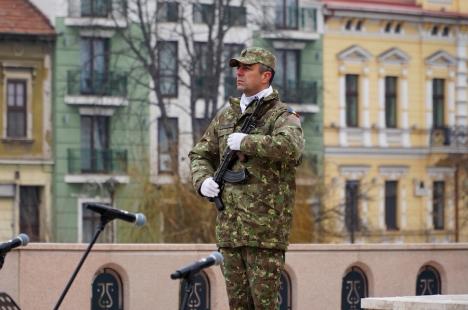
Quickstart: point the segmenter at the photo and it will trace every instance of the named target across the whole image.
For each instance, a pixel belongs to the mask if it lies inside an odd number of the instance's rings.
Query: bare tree
[[[238,50],[226,49],[226,34],[234,27],[247,25],[247,13],[244,0],[237,2],[235,6],[231,5],[231,0],[216,0],[209,4],[188,0],[174,2],[147,0],[127,0],[125,5],[118,6],[125,10],[115,15],[125,19],[126,27],[119,27],[118,34],[125,43],[125,48],[117,53],[121,53],[130,59],[132,63],[128,78],[137,85],[149,90],[149,103],[157,107],[166,132],[171,132],[166,122],[168,115],[168,105],[175,105],[190,116],[192,123],[192,132],[197,131],[198,120],[205,120],[204,125],[213,118],[217,111],[225,102],[224,97],[219,93],[223,75],[226,71],[226,59],[231,56],[230,52],[239,52]],[[189,98],[177,91],[179,87],[184,89]],[[204,107],[198,109],[201,113],[197,113],[197,104]],[[121,20],[114,19],[116,24],[121,24]],[[177,70],[172,76],[170,70]],[[243,45],[242,39],[238,44]]]
[[[354,197],[346,197],[336,200],[336,197],[341,197],[340,192],[344,190],[341,185],[332,181],[326,183],[318,172],[314,165],[307,161],[304,161],[301,166],[297,168],[298,174],[297,179],[296,202],[293,214],[293,225],[291,235],[291,242],[296,243],[306,243],[310,242],[321,243],[349,239],[350,243],[354,243],[357,235],[364,236],[372,232],[371,224],[366,222],[364,218],[360,213],[360,206],[373,200],[371,193],[376,185],[372,183],[362,181],[358,183]]]

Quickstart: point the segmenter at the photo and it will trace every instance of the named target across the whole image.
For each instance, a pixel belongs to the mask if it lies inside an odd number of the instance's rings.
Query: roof
[[[27,0],[0,0],[0,35],[16,35],[43,36],[50,37],[56,35],[54,28],[46,16],[35,6]]]
[[[456,12],[438,11],[423,9],[421,5],[417,4],[415,0],[324,0],[324,4],[328,10],[339,10],[348,11],[369,12],[393,14],[411,15],[421,17],[457,18],[467,19],[468,15]]]

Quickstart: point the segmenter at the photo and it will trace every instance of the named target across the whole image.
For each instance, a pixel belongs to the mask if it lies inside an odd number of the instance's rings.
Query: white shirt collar
[[[243,114],[247,107],[254,99],[259,98],[259,99],[265,97],[269,96],[272,92],[273,94],[273,90],[272,86],[267,87],[269,88],[264,89],[258,93],[252,96],[247,97],[245,94],[242,94],[240,102],[240,106]]]

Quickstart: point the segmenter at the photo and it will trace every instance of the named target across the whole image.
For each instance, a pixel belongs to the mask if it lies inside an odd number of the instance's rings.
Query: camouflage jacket
[[[295,191],[295,168],[301,156],[304,143],[302,130],[299,119],[295,113],[289,112],[287,106],[279,100],[278,93],[275,91],[264,99],[260,118],[255,129],[241,141],[240,151],[247,156],[247,160],[243,162],[237,161],[231,169],[235,171],[245,168],[248,172],[248,179],[242,184],[226,183],[221,197],[227,209],[217,215],[216,236],[219,247],[229,247],[250,246],[268,248],[286,249],[291,225]],[[202,183],[205,179],[213,175],[227,145],[227,138],[229,134],[239,131],[246,116],[254,111],[254,106],[249,105],[244,114],[241,114],[239,98],[230,99],[230,105],[220,111],[211,123],[199,142],[194,147],[190,153],[192,175],[194,187],[199,191]]]

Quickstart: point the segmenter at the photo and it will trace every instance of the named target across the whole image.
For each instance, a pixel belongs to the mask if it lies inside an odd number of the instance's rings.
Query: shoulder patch
[[[300,118],[299,112],[298,114],[292,107],[288,106],[288,113],[289,113],[297,117],[298,118]]]

